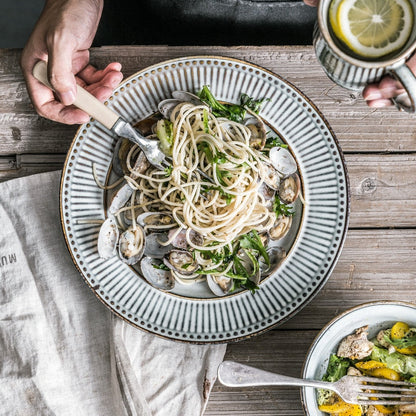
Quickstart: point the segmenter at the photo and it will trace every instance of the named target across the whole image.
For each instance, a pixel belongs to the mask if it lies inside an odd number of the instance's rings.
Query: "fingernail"
[[[59,94],[61,101],[64,105],[72,105],[75,100],[75,94],[70,90],[68,91],[66,91]]]
[[[364,98],[369,101],[373,100],[377,100],[383,98],[383,96],[381,92],[379,91],[374,91],[365,96]]]
[[[389,100],[377,100],[375,101],[368,104],[368,105],[373,108],[382,108],[387,107],[391,105],[391,101]]]

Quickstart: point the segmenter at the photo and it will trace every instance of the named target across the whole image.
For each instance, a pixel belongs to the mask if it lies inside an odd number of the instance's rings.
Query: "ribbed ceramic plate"
[[[348,179],[341,151],[329,126],[317,109],[300,91],[278,76],[264,69],[246,62],[228,58],[203,56],[177,59],[161,63],[142,70],[122,83],[107,102],[109,106],[133,123],[155,112],[158,102],[170,96],[173,90],[199,91],[203,85],[208,85],[219,100],[232,103],[237,103],[242,92],[256,98],[268,98],[261,110],[261,117],[286,140],[296,158],[302,176],[304,205],[296,236],[287,258],[277,272],[261,283],[260,288],[254,295],[247,291],[221,298],[202,299],[196,296],[184,296],[160,291],[150,286],[130,267],[120,262],[117,257],[106,260],[99,258],[97,251],[98,224],[85,224],[85,219],[96,220],[105,218],[105,194],[95,185],[91,166],[95,161],[101,182],[105,182],[115,143],[117,138],[95,121],[82,126],[77,132],[66,160],[61,183],[61,213],[64,235],[74,262],[93,291],[112,311],[139,328],[170,339],[200,343],[225,342],[242,339],[265,331],[289,318],[313,298],[330,275],[340,252],[346,233],[349,212]]]

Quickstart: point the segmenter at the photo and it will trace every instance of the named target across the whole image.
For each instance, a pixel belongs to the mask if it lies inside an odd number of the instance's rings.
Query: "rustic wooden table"
[[[312,47],[154,47],[132,46],[127,47],[105,47],[91,50],[92,62],[101,68],[114,59],[122,62],[124,75],[128,76],[149,65],[175,57],[197,55],[218,55],[239,58],[262,66],[280,75],[295,85],[315,103],[330,123],[344,151],[350,178],[351,206],[350,227],[341,257],[329,281],[312,302],[286,324],[261,336],[228,346],[226,358],[292,376],[300,376],[303,360],[310,344],[320,329],[339,312],[361,303],[383,299],[416,302],[416,178],[416,117],[392,109],[368,109],[358,94],[339,88],[328,79],[316,61]],[[30,103],[19,67],[20,50],[0,50],[0,181],[61,168],[67,151],[77,127],[60,125],[37,116]],[[216,383],[206,412],[206,416],[245,415],[299,415],[303,413],[298,390],[293,388],[260,388],[228,389]]]

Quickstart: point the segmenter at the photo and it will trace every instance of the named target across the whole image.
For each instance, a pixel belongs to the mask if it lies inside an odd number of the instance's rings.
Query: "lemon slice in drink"
[[[403,47],[412,32],[413,20],[413,12],[408,0],[338,0],[333,0],[334,6],[337,2],[337,9],[332,13],[336,13],[335,24],[333,26],[334,34],[341,40],[355,53],[361,56],[369,58],[379,58],[396,51]],[[331,10],[329,13],[331,18]]]

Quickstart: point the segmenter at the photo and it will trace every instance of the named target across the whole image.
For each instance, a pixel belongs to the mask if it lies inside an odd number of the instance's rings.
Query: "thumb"
[[[70,105],[74,102],[76,95],[76,85],[75,76],[72,71],[72,61],[74,50],[69,42],[62,41],[62,40],[54,43],[50,50],[48,62],[48,72],[49,80],[60,101],[65,105]]]

